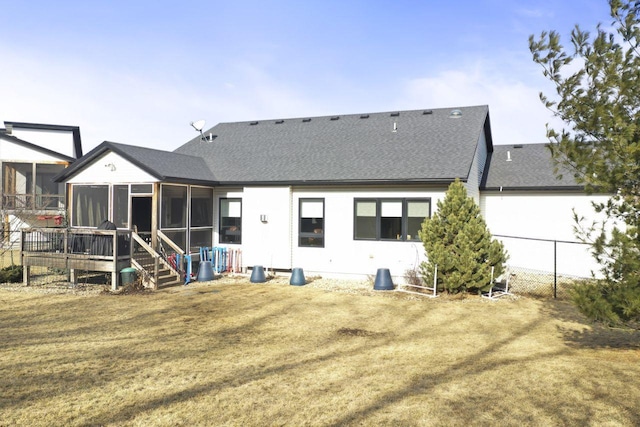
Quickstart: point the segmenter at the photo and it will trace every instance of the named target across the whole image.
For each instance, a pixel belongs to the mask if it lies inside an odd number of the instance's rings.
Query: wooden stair
[[[137,245],[132,255],[132,265],[140,271],[141,271],[145,285],[157,289],[175,286],[184,284],[179,272],[175,271],[162,257],[162,256],[147,245],[144,247]],[[157,274],[155,274],[155,265],[156,259],[158,263]]]

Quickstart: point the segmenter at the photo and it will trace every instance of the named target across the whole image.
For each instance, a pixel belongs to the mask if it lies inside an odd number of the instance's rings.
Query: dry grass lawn
[[[0,425],[133,426],[255,425],[322,426],[361,425],[610,425],[640,425],[640,333],[596,327],[583,320],[567,303],[522,298],[493,301],[478,298],[426,300],[385,292],[346,293],[280,283],[250,284],[246,278],[234,281],[226,279],[139,295],[76,295],[0,290]]]

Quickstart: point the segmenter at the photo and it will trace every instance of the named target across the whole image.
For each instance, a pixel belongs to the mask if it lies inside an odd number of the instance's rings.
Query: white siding
[[[248,187],[243,190],[242,201],[242,235],[243,267],[250,267],[260,265],[270,269],[292,269],[291,262],[291,191],[290,187]],[[260,221],[264,214],[266,222]]]
[[[592,201],[600,202],[606,200],[607,196],[588,196],[583,194],[569,193],[558,194],[539,192],[515,193],[509,192],[483,193],[481,207],[483,215],[492,234],[535,239],[543,239],[560,241],[577,242],[573,229],[575,223],[573,219],[573,208],[580,217],[595,218],[595,214],[591,205]],[[554,243],[550,242],[511,238],[501,238],[510,255],[509,265],[549,272],[554,272]],[[587,277],[594,271],[598,271],[598,266],[589,253],[586,245],[563,243],[558,242],[556,246],[556,268],[559,273]]]
[[[395,282],[402,283],[406,270],[416,268],[425,258],[422,242],[400,241],[367,241],[354,239],[354,198],[431,198],[431,215],[436,208],[437,201],[444,197],[444,191],[412,190],[382,190],[376,191],[341,189],[321,189],[315,190],[301,189],[293,192],[293,267],[303,268],[306,275],[319,275],[325,277],[341,277],[355,279],[363,279],[375,275],[378,268],[389,268]],[[299,198],[325,198],[325,248],[298,247]]]
[[[70,157],[74,157],[74,152],[73,131],[67,131],[44,130],[28,129],[24,129],[14,128],[11,135],[22,140],[35,144],[50,150]]]
[[[144,183],[157,182],[157,179],[122,157],[116,153],[110,152],[92,162],[92,164],[84,168],[77,174],[71,178],[68,182],[73,184],[78,183],[108,183],[112,184],[125,183]],[[113,171],[111,165],[113,165],[114,170]]]
[[[35,162],[66,162],[66,160],[63,161],[60,157],[56,157],[9,141],[4,139],[0,138],[0,159],[3,161],[12,161],[14,162],[25,161],[30,163]]]

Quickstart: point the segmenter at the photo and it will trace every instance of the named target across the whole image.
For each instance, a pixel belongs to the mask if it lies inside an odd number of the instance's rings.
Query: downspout
[[[290,244],[289,249],[289,269],[293,269],[293,256],[294,240],[293,242],[294,234],[294,222],[293,213],[294,209],[293,202],[293,190],[292,186],[289,186],[289,240]]]

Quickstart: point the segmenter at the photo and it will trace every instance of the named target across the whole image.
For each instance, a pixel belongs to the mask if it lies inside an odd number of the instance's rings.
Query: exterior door
[[[147,243],[151,243],[152,221],[152,196],[135,196],[131,198],[131,212],[132,220],[131,222],[134,230],[137,230],[138,233]]]

